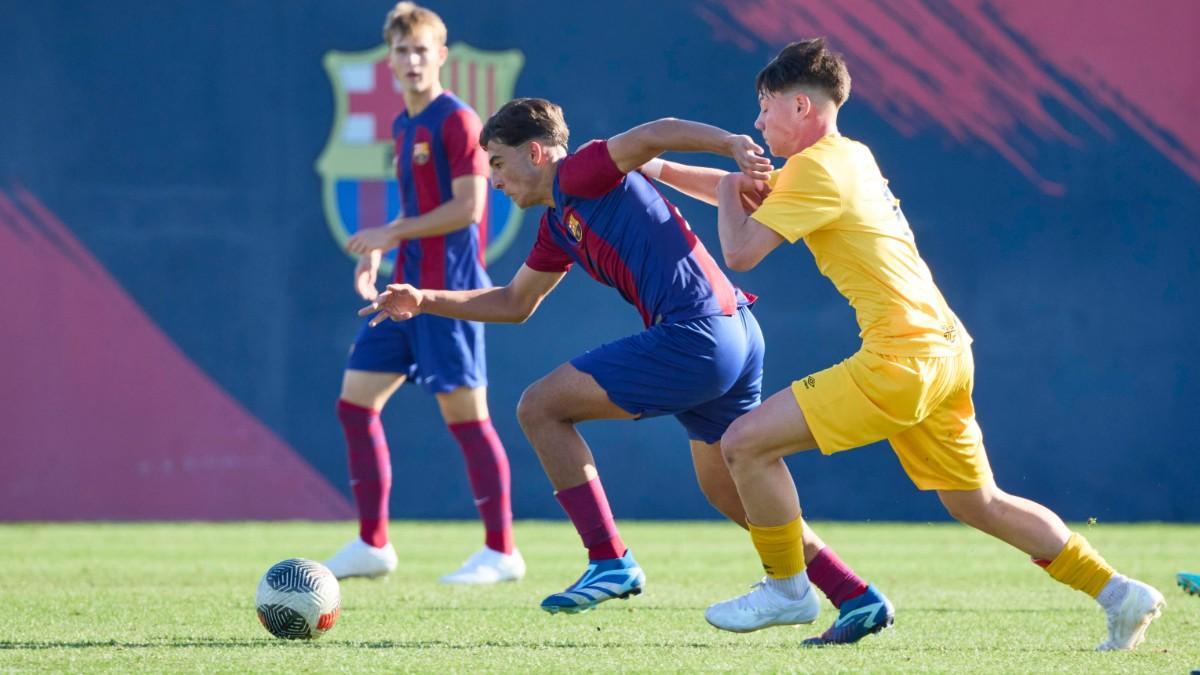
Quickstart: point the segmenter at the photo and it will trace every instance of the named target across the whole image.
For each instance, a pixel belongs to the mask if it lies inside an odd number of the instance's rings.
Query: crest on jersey
[[[322,60],[333,87],[335,114],[330,136],[314,167],[321,178],[325,217],[336,242],[343,248],[347,239],[362,228],[379,226],[396,217],[401,208],[394,163],[393,120],[404,108],[403,96],[387,65],[387,44],[362,52],[328,52]],[[450,47],[448,60],[441,72],[442,85],[472,107],[484,121],[512,96],[516,81],[525,57],[519,50],[483,51],[458,42]],[[486,260],[491,263],[510,246],[520,225],[522,212],[503,192],[489,188]],[[413,160],[420,165],[430,160],[429,143],[415,143]],[[384,262],[388,273],[396,252],[392,250]]]
[[[566,223],[567,231],[571,238],[577,243],[581,241],[583,235],[582,228],[582,224],[574,212],[567,214]]]
[[[412,155],[413,160],[416,164],[423,165],[427,163],[430,157],[430,147],[428,142],[422,142],[414,142]]]

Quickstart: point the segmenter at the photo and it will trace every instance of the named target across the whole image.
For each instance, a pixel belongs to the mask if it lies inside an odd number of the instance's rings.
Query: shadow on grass
[[[327,640],[319,642],[299,640],[291,641],[266,638],[253,639],[169,640],[142,642],[125,642],[113,640],[87,641],[0,641],[0,650],[100,649],[133,650],[147,649],[212,648],[320,648],[326,646],[331,649],[355,648],[360,649],[435,649],[464,650],[506,648],[533,649],[567,649],[590,648],[613,649],[630,647],[628,642],[586,642],[564,641],[542,642],[514,641],[487,641],[476,643],[456,643],[443,640],[397,640],[345,641]],[[640,647],[709,648],[720,646],[709,643],[684,641],[675,642],[666,641],[654,643],[639,643]]]
[[[76,641],[22,641],[0,640],[0,650],[38,650],[61,649],[98,649],[102,648],[125,649],[182,648],[205,648],[262,647],[285,642],[268,638],[254,639],[170,640],[143,642],[126,642],[114,640]],[[296,643],[304,644],[301,640]]]
[[[0,641],[0,650],[104,649],[109,650],[186,649],[194,648],[309,649],[434,650],[463,651],[497,649],[543,650],[624,650],[631,646],[628,641],[484,641],[476,643],[466,643],[435,640],[301,641],[290,641],[267,638],[250,639],[167,640],[143,642],[99,641]],[[728,651],[732,645],[725,641],[661,640],[635,643],[637,648],[716,650]],[[897,655],[912,652],[917,655],[926,654],[931,648],[927,643],[919,647],[886,639],[878,646]],[[1070,654],[1091,652],[1091,648],[1045,645],[1037,648],[1021,647],[1020,653]],[[939,653],[971,653],[1012,651],[1001,645],[981,650],[978,645],[958,646],[936,645],[932,649]],[[796,641],[785,640],[779,642],[753,645],[754,652],[798,652],[804,650]],[[813,650],[829,653],[848,648],[843,645]]]

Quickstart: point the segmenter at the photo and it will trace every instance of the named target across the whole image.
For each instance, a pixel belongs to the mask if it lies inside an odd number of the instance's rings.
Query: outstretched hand
[[[369,325],[373,327],[389,318],[396,321],[402,321],[410,319],[419,314],[424,298],[422,291],[408,284],[390,284],[386,290],[378,295],[373,302],[357,312],[359,316],[375,315],[370,319]]]
[[[763,148],[756,143],[751,137],[744,135],[731,135],[728,140],[729,146],[729,155],[734,159],[742,173],[756,180],[766,180],[773,169],[770,160],[765,157]]]

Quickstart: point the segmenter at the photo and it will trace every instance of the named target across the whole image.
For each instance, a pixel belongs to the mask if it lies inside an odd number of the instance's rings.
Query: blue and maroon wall
[[[749,132],[756,112],[752,76],[779,47],[792,39],[822,34],[845,53],[855,80],[841,130],[873,146],[944,292],[976,339],[978,412],[1000,485],[1048,503],[1070,519],[1200,521],[1193,424],[1200,393],[1200,61],[1200,5],[1184,0],[1126,3],[906,0],[605,3],[436,3],[463,55],[456,85],[484,109],[511,93],[552,98],[564,106],[575,144],[669,114]],[[317,160],[332,142],[375,141],[346,97],[375,94],[379,80],[338,81],[323,61],[330,52],[369,53],[389,2],[170,3],[2,0],[0,31],[0,519],[339,518],[352,514],[341,437],[333,412],[344,356],[357,325],[350,261],[337,244],[357,222],[339,222]],[[589,346],[639,329],[638,317],[614,294],[573,273],[528,324],[489,329],[492,416],[511,454],[517,517],[559,517],[547,483],[514,418],[514,407],[524,386]],[[768,339],[768,390],[848,355],[857,346],[852,312],[798,247],[783,251],[736,282],[762,296],[757,312]],[[714,516],[695,487],[683,432],[670,420],[586,425],[618,517],[701,518]],[[396,466],[392,513],[411,518],[473,517],[474,511],[458,452],[428,396],[406,387],[384,413]],[[929,519],[941,517],[935,498],[914,492],[885,445],[833,457],[801,456],[790,462],[813,518]],[[386,209],[384,153],[363,146],[361,172],[342,162],[331,170],[377,197],[353,202],[364,221]],[[492,248],[492,275],[502,283],[515,271],[532,241],[536,214],[506,220],[507,238]],[[679,196],[680,208],[715,249],[713,210]]]

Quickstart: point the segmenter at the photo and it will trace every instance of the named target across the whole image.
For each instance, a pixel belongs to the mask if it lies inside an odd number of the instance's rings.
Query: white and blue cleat
[[[545,598],[540,605],[542,609],[552,614],[560,612],[572,614],[588,611],[602,602],[616,598],[627,599],[642,592],[645,582],[645,574],[633,557],[631,551],[627,550],[625,554],[619,558],[591,561],[583,575],[573,584],[562,592],[553,594]]]
[[[873,585],[869,585],[865,592],[854,598],[843,602],[839,610],[839,615],[831,627],[819,636],[804,640],[804,646],[820,646],[842,644],[852,644],[869,635],[880,632],[894,624],[895,610],[889,600]]]

